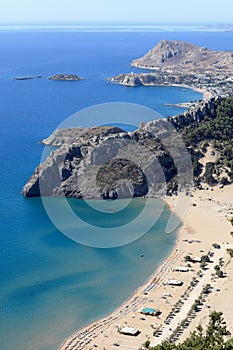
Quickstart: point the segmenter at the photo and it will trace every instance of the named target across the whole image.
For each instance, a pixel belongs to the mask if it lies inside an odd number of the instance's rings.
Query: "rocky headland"
[[[200,188],[204,182],[210,185],[221,184],[225,185],[233,181],[233,165],[226,155],[230,152],[229,135],[233,133],[232,121],[233,99],[217,97],[207,101],[203,101],[196,107],[174,117],[142,123],[137,131],[127,132],[117,127],[76,128],[56,130],[50,137],[42,141],[43,144],[57,147],[36,170],[22,190],[25,197],[46,196],[61,196],[77,198],[90,198],[109,199],[143,196],[154,197],[175,193],[179,190],[187,192],[193,183]],[[217,156],[214,161],[208,165],[202,162],[210,146]],[[222,117],[222,113],[226,110],[226,117]]]
[[[233,63],[233,51],[215,51],[189,43],[181,41],[174,41],[162,40],[146,54],[142,57],[134,60],[130,65],[134,67],[152,69],[171,69],[178,72],[186,72],[199,73],[203,71],[233,71],[232,63]]]
[[[233,77],[232,79],[233,69],[233,51],[213,51],[205,47],[201,47],[188,43],[180,41],[174,41],[162,40],[152,49],[142,57],[134,60],[130,66],[154,71],[150,73],[126,73],[118,75],[109,79],[109,81],[132,87],[139,86],[180,85],[208,90],[213,95],[229,95],[232,91]]]

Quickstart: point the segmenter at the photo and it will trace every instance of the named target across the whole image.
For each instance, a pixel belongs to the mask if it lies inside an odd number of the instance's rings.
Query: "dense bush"
[[[177,345],[168,341],[162,342],[161,344],[149,349],[158,350],[233,350],[233,339],[226,340],[226,336],[229,336],[230,334],[227,329],[221,312],[214,311],[210,316],[209,323],[205,332],[202,327],[198,326],[195,332],[191,333],[191,335],[184,342]]]
[[[213,175],[215,168],[215,164],[211,162],[208,162],[206,165],[204,176],[204,180],[207,184],[212,186],[216,184],[216,180],[214,179]]]

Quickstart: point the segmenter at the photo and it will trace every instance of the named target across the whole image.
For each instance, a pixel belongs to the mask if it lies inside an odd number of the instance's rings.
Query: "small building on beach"
[[[189,270],[189,268],[188,267],[178,266],[176,267],[175,267],[174,271],[177,272],[188,272]]]
[[[140,333],[139,329],[132,327],[124,326],[126,327],[123,327],[120,331],[120,333],[125,335],[136,336]]]
[[[183,284],[183,282],[179,280],[169,280],[167,284],[171,286],[182,286]]]
[[[159,309],[157,309],[145,307],[146,308],[144,308],[139,312],[142,314],[152,316],[156,316],[160,314],[161,313]]]

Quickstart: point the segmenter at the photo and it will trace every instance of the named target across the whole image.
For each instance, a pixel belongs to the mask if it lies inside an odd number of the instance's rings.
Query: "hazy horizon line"
[[[206,21],[208,22],[192,22],[188,21],[178,22],[138,22],[139,21],[135,22],[126,21],[128,22],[120,21],[94,21],[96,22],[90,21],[78,21],[80,22],[72,21],[46,21],[40,20],[42,21],[2,21],[0,22],[0,26],[3,25],[9,24],[14,25],[14,24],[29,25],[47,24],[52,25],[146,25],[183,25],[187,26],[200,25],[216,25],[218,26],[233,25],[233,22],[215,21],[217,22]]]
[[[163,22],[159,23],[127,22],[84,22],[80,23],[74,22],[4,22],[6,23],[0,22],[0,32],[142,32],[183,32],[233,32],[233,24],[223,23],[212,23],[208,22],[192,23],[179,22],[175,23],[170,22],[168,23]]]

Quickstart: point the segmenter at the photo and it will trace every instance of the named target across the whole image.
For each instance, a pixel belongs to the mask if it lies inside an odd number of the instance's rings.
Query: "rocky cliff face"
[[[140,196],[157,196],[177,190],[177,177],[180,176],[178,185],[185,189],[192,181],[187,169],[192,167],[188,153],[179,134],[174,131],[180,131],[183,127],[196,122],[201,123],[206,118],[214,118],[217,106],[221,98],[201,102],[197,108],[187,111],[180,115],[171,118],[142,123],[137,131],[128,133],[116,127],[97,127],[88,129],[80,128],[63,129],[55,131],[50,137],[41,142],[46,145],[59,147],[48,156],[45,162],[39,165],[25,186],[22,191],[25,197],[46,196],[61,196],[77,198],[100,198],[107,199],[124,198]]]
[[[115,134],[116,128],[109,128],[103,133],[96,127],[93,135],[93,129],[83,131],[82,137],[73,138],[77,131],[74,129],[58,131],[44,142],[55,145],[60,144],[60,148],[52,152],[43,164],[38,166],[22,191],[25,197],[46,196],[61,196],[77,198],[100,198],[107,199],[124,198],[140,196],[154,196],[161,195],[167,192],[166,183],[176,176],[176,171],[172,158],[163,147],[161,141],[158,140],[154,133],[150,133],[145,124],[145,127],[141,126],[140,130],[130,133],[126,133],[122,130]],[[161,137],[161,130],[159,127],[159,132]]]
[[[156,73],[123,73],[116,76],[108,79],[111,82],[131,87],[144,86],[152,86],[179,84],[191,84],[189,83],[193,81],[193,76],[189,75],[179,74],[180,75],[174,74],[162,74],[158,72]]]
[[[199,103],[198,107],[190,109],[181,114],[168,119],[176,129],[176,130],[180,130],[184,128],[184,127],[196,122],[198,123],[202,123],[203,122],[207,119],[211,119],[215,118],[218,106],[223,99],[224,98],[218,97],[214,97],[216,98],[212,98],[208,101],[204,100]]]

